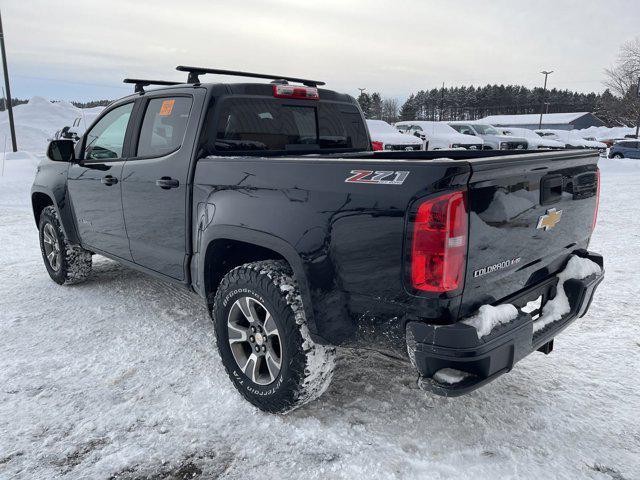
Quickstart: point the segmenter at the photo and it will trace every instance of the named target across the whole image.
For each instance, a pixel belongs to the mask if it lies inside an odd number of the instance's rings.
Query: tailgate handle
[[[546,205],[558,202],[561,198],[563,190],[563,178],[562,174],[550,174],[544,176],[541,181],[541,185],[540,189],[541,193],[541,197],[540,201],[541,205]]]

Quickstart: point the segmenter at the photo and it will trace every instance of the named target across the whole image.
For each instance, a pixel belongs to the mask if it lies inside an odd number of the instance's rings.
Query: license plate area
[[[511,303],[520,310],[531,315],[534,320],[539,317],[545,304],[556,295],[558,279],[556,275],[540,283],[534,287],[506,298],[501,303]]]
[[[532,319],[535,320],[540,317],[542,311],[543,303],[543,296],[541,295],[534,300],[530,301],[523,307],[520,310],[531,315]]]

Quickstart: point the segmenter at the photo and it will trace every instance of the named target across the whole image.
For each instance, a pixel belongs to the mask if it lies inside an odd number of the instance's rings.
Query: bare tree
[[[615,94],[621,97],[625,97],[630,91],[635,89],[640,75],[640,35],[622,45],[615,65],[609,69],[605,69],[605,74],[607,78],[604,83]]]
[[[638,98],[636,91],[640,75],[640,36],[626,42],[621,46],[619,54],[613,67],[605,70],[606,79],[604,83],[620,101],[616,105],[616,115],[620,121],[628,125],[636,124],[639,120],[640,114],[640,98]]]
[[[382,103],[382,119],[389,123],[394,123],[398,120],[399,108],[399,104],[397,98],[385,98]]]

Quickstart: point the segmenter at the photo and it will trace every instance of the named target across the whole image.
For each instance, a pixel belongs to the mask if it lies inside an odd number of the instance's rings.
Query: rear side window
[[[168,97],[166,98],[155,98],[150,100],[147,106],[141,128],[137,151],[137,157],[155,156],[154,157],[166,155],[178,149],[182,144],[193,99],[189,97]]]
[[[305,105],[282,103],[278,100],[264,99],[233,98],[226,100],[220,113],[215,141],[215,151],[302,151],[324,149],[367,149],[367,136],[362,118],[358,109],[349,105],[316,103]],[[210,151],[210,139],[206,139],[207,146]]]

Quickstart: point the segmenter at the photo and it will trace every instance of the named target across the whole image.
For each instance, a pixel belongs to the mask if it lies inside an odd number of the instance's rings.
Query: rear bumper
[[[459,396],[470,392],[492,381],[504,373],[509,372],[517,362],[534,351],[538,350],[548,353],[553,349],[553,338],[576,319],[585,315],[591,303],[595,290],[604,277],[603,258],[599,255],[584,251],[579,255],[588,258],[601,266],[602,272],[598,275],[593,275],[582,280],[570,279],[565,282],[565,289],[570,305],[570,312],[561,319],[534,333],[534,320],[530,314],[521,311],[516,319],[504,325],[497,327],[488,335],[479,339],[475,327],[460,322],[450,325],[440,326],[417,322],[408,322],[407,327],[407,345],[410,358],[421,375],[420,385],[424,389],[443,396]],[[504,301],[519,306],[541,295],[546,299],[555,295],[556,276]],[[454,369],[468,374],[463,380],[453,384],[439,382],[432,378],[436,372],[446,368]]]

